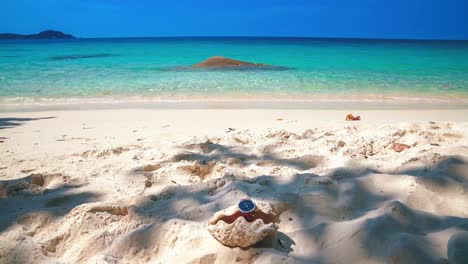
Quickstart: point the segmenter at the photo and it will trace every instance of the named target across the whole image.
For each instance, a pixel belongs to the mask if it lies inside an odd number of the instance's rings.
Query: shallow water
[[[133,39],[97,39],[0,41],[0,102],[18,102],[50,99],[89,98],[138,96],[163,98],[186,98],[212,96],[260,96],[281,98],[285,95],[300,98],[357,95],[361,94],[377,96],[406,95],[464,97],[468,96],[468,41],[418,41],[282,38],[137,38]],[[251,70],[247,69],[235,71],[185,70],[170,70],[192,65],[216,54],[241,60],[290,68],[286,70]]]

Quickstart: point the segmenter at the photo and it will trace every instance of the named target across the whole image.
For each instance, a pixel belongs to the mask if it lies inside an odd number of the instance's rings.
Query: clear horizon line
[[[215,35],[211,36],[207,35],[198,35],[200,36],[192,35],[185,36],[181,35],[176,36],[129,36],[107,37],[84,37],[74,36],[78,39],[121,39],[144,38],[279,38],[277,39],[284,38],[311,39],[337,39],[360,40],[384,40],[407,41],[468,41],[468,38],[460,38],[456,39],[452,38],[389,38],[367,37],[347,37],[325,36],[286,36],[288,35],[280,36],[272,36],[262,35],[258,36],[252,35],[227,35],[223,36],[219,35]]]
[[[417,38],[395,37],[364,37],[360,36],[352,37],[330,36],[311,36],[289,35],[267,36],[269,35],[211,35],[213,36],[205,35],[185,35],[187,36],[180,35],[168,36],[170,35],[150,36],[100,36],[84,37],[72,34],[72,33],[51,29],[45,29],[48,30],[52,30],[61,32],[66,34],[70,34],[74,36],[78,39],[116,39],[123,38],[121,39],[140,38],[291,38],[324,39],[337,39],[360,40],[384,40],[407,41],[468,41],[468,37],[464,38]],[[37,34],[37,33],[28,34],[14,33],[9,34],[32,35]],[[9,33],[0,33],[1,34],[7,34]],[[46,30],[42,30],[41,32]]]

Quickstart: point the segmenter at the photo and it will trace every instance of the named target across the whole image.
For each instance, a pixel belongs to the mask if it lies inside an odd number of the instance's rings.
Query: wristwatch
[[[250,198],[246,198],[241,200],[240,201],[238,205],[239,209],[239,210],[244,218],[249,222],[252,222],[254,219],[254,212],[256,208],[255,204]]]

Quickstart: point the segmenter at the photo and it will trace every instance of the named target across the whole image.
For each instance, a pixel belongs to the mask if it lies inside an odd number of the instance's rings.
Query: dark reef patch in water
[[[34,51],[31,49],[3,49],[5,50],[1,50],[4,51],[18,52],[25,51]]]
[[[3,51],[16,52],[31,51],[34,51],[31,49],[7,49]]]
[[[104,53],[102,54],[93,54],[75,55],[71,55],[57,56],[49,57],[49,60],[71,60],[76,59],[93,58],[110,57],[114,56],[118,56],[119,55],[111,54]]]

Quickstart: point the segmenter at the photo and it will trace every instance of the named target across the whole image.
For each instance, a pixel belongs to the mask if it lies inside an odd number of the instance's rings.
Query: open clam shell
[[[231,247],[248,247],[253,245],[270,235],[272,235],[278,230],[278,215],[274,206],[268,203],[255,202],[256,206],[254,213],[254,220],[251,222],[247,222],[239,210],[237,205],[231,206],[215,214],[209,221],[208,230],[213,236],[217,240],[224,245]]]

